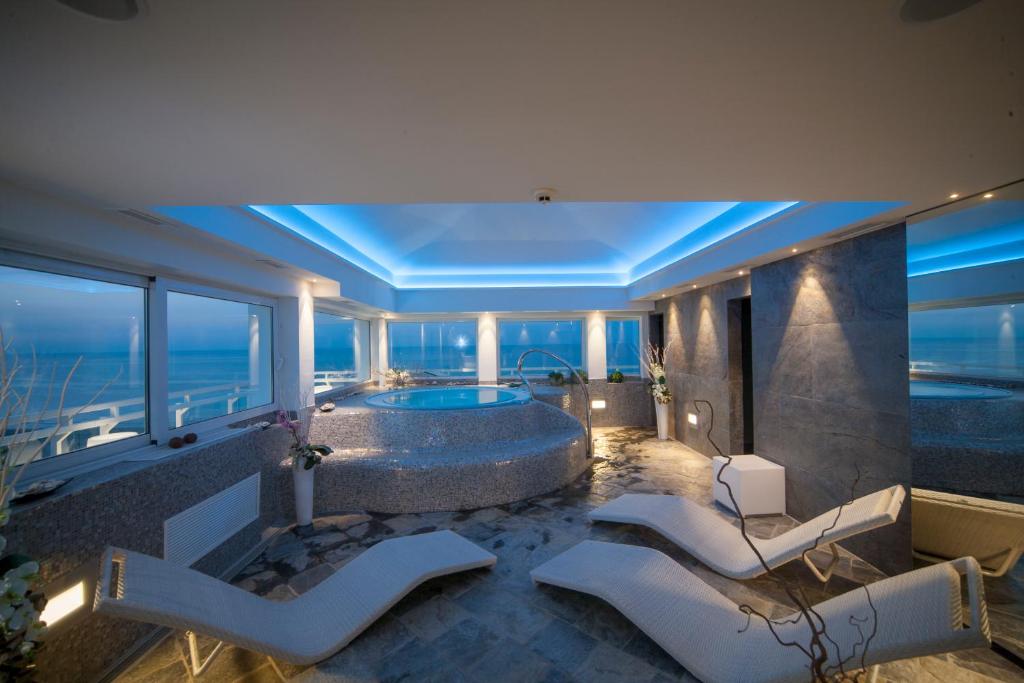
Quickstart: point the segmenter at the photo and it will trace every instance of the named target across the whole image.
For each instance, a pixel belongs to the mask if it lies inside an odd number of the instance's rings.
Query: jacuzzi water
[[[401,389],[375,395],[367,399],[366,403],[373,406],[417,410],[439,410],[480,408],[523,403],[530,400],[528,392],[496,387],[478,386],[450,386]]]
[[[916,399],[997,399],[1012,396],[1012,391],[999,388],[961,383],[918,380],[910,380],[910,397]]]

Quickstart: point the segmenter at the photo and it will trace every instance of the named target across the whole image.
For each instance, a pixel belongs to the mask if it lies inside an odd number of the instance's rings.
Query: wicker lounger
[[[225,642],[295,664],[310,664],[323,660],[340,650],[420,583],[430,578],[495,565],[496,557],[451,531],[447,530],[381,541],[350,561],[320,584],[293,600],[282,602],[268,600],[194,570],[141,554],[110,547],[104,555],[94,608],[100,614],[123,617],[188,631],[195,674],[202,673]],[[223,641],[204,663],[200,661],[195,643],[194,631]]]
[[[588,517],[593,521],[625,523],[650,527],[720,574],[737,579],[748,579],[762,574],[765,570],[742,536],[738,528],[712,510],[682,496],[645,494],[625,494],[590,512]],[[896,522],[905,494],[903,486],[894,486],[856,499],[845,506],[836,523],[836,508],[771,539],[752,539],[769,566],[773,568],[801,557],[819,580],[827,582],[839,559],[835,543],[855,535]],[[830,546],[833,555],[829,566],[822,572],[803,553],[814,548],[817,541],[819,547]]]
[[[1024,505],[915,488],[911,489],[912,539],[915,557],[934,562],[966,555],[975,556],[987,576],[1002,576],[1016,564],[1024,551]]]
[[[779,644],[761,619],[749,620],[737,605],[663,553],[648,548],[586,540],[530,572],[534,581],[594,595],[609,602],[689,671],[705,683],[760,682],[768,683],[803,682],[810,678],[808,658],[797,649]],[[870,598],[878,613],[877,627],[863,663],[867,667],[888,661],[991,645],[980,567],[973,558],[962,558],[952,562],[931,566],[869,585]],[[814,611],[826,621],[829,637],[834,640],[842,657],[848,657],[862,639],[858,626],[870,635],[873,625],[866,591],[860,588],[816,605]],[[775,628],[784,641],[809,642],[807,626],[801,621],[777,620]],[[961,575],[966,577],[969,599],[970,628],[964,626],[965,608],[961,596]],[[861,667],[861,648],[856,648],[856,656],[845,666],[848,673]],[[837,663],[836,648],[830,646],[831,664]]]

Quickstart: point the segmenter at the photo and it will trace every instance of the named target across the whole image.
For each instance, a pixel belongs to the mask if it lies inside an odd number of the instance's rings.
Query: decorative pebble
[[[328,401],[322,404],[318,409],[322,412],[329,412],[334,410],[336,406],[333,402]]]
[[[190,444],[195,443],[198,439],[198,435],[191,432],[184,435],[183,439],[185,443]]]
[[[168,442],[168,447],[175,449],[181,448],[185,443],[182,437],[176,436],[171,438]]]

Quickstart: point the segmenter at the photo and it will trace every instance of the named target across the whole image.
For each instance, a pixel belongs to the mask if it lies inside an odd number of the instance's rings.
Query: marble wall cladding
[[[195,564],[196,569],[216,576],[227,569],[260,542],[262,532],[278,516],[273,488],[277,465],[287,452],[287,436],[282,430],[246,428],[228,436],[184,449],[156,462],[122,463],[78,477],[51,497],[15,507],[5,533],[11,550],[28,553],[40,561],[42,578],[49,587],[59,589],[85,578],[91,594],[101,554],[109,544],[157,556],[163,553],[163,520],[256,473],[261,471],[261,517]],[[156,628],[151,625],[93,615],[86,606],[53,628],[38,659],[40,681],[94,681]]]
[[[605,399],[606,408],[592,411],[592,427],[649,427],[655,424],[653,400],[649,392],[647,382],[635,380],[618,383],[609,383],[604,380],[592,380],[587,384],[591,400]],[[578,387],[573,386],[555,387],[544,385],[535,385],[535,394],[538,399],[565,410],[576,417],[581,423],[585,422],[582,393]]]
[[[753,352],[755,452],[787,468],[787,512],[799,519],[808,519],[849,500],[852,484],[858,476],[857,496],[895,484],[910,487],[908,340],[905,227],[900,225],[753,269],[751,277]],[[909,505],[905,505],[897,524],[843,543],[851,550],[889,573],[911,568]]]
[[[664,314],[665,338],[667,352],[666,373],[674,399],[671,405],[672,432],[676,439],[706,455],[711,456],[717,454],[707,435],[711,426],[711,437],[724,453],[743,453],[742,412],[742,369],[735,367],[743,361],[734,345],[730,354],[729,335],[738,336],[739,308],[729,303],[750,295],[750,277],[746,276],[700,289],[686,292],[658,302],[655,309]],[[699,399],[709,401],[714,409],[714,425],[710,424],[710,412],[702,405],[698,411],[694,401]],[[691,425],[688,420],[688,413],[698,413],[698,426]]]

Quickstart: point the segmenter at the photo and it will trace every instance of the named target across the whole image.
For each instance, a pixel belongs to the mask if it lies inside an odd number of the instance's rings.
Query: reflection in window
[[[339,387],[364,381],[369,378],[369,322],[318,311],[314,313],[314,373],[316,394]]]
[[[272,308],[265,306],[168,291],[167,299],[168,359],[168,412],[169,426],[174,428],[272,403],[273,394],[272,349]]]
[[[500,320],[499,325],[499,342],[501,375],[505,376],[514,375],[517,363],[522,353],[531,348],[538,348],[555,354],[577,369],[583,368],[583,325],[581,320]],[[554,370],[560,371],[565,375],[569,374],[566,368],[552,358],[543,354],[531,354],[526,359],[523,370],[528,375],[545,375]]]
[[[606,324],[606,365],[609,373],[617,370],[625,375],[640,375],[640,321],[636,319],[607,319]]]
[[[914,311],[910,313],[910,342],[911,367],[913,371],[983,378],[1024,378],[1024,319],[1024,305],[1007,304]]]
[[[406,370],[415,375],[432,375],[446,377],[471,377],[477,375],[477,329],[476,320],[464,321],[393,322],[388,323],[389,366],[394,369]]]
[[[80,361],[69,382],[61,416],[62,425],[41,456],[47,457],[105,444],[147,432],[146,397],[146,305],[144,288],[10,267],[0,266],[0,324],[7,349],[4,360],[9,373],[16,358],[21,368],[15,375],[13,386],[19,395],[27,397],[28,417],[33,420],[42,414],[39,430],[45,432],[57,425],[61,388],[76,362]],[[15,445],[11,438],[14,427],[10,423],[6,434],[0,434],[0,449]],[[26,456],[33,450],[31,446],[22,451]]]

